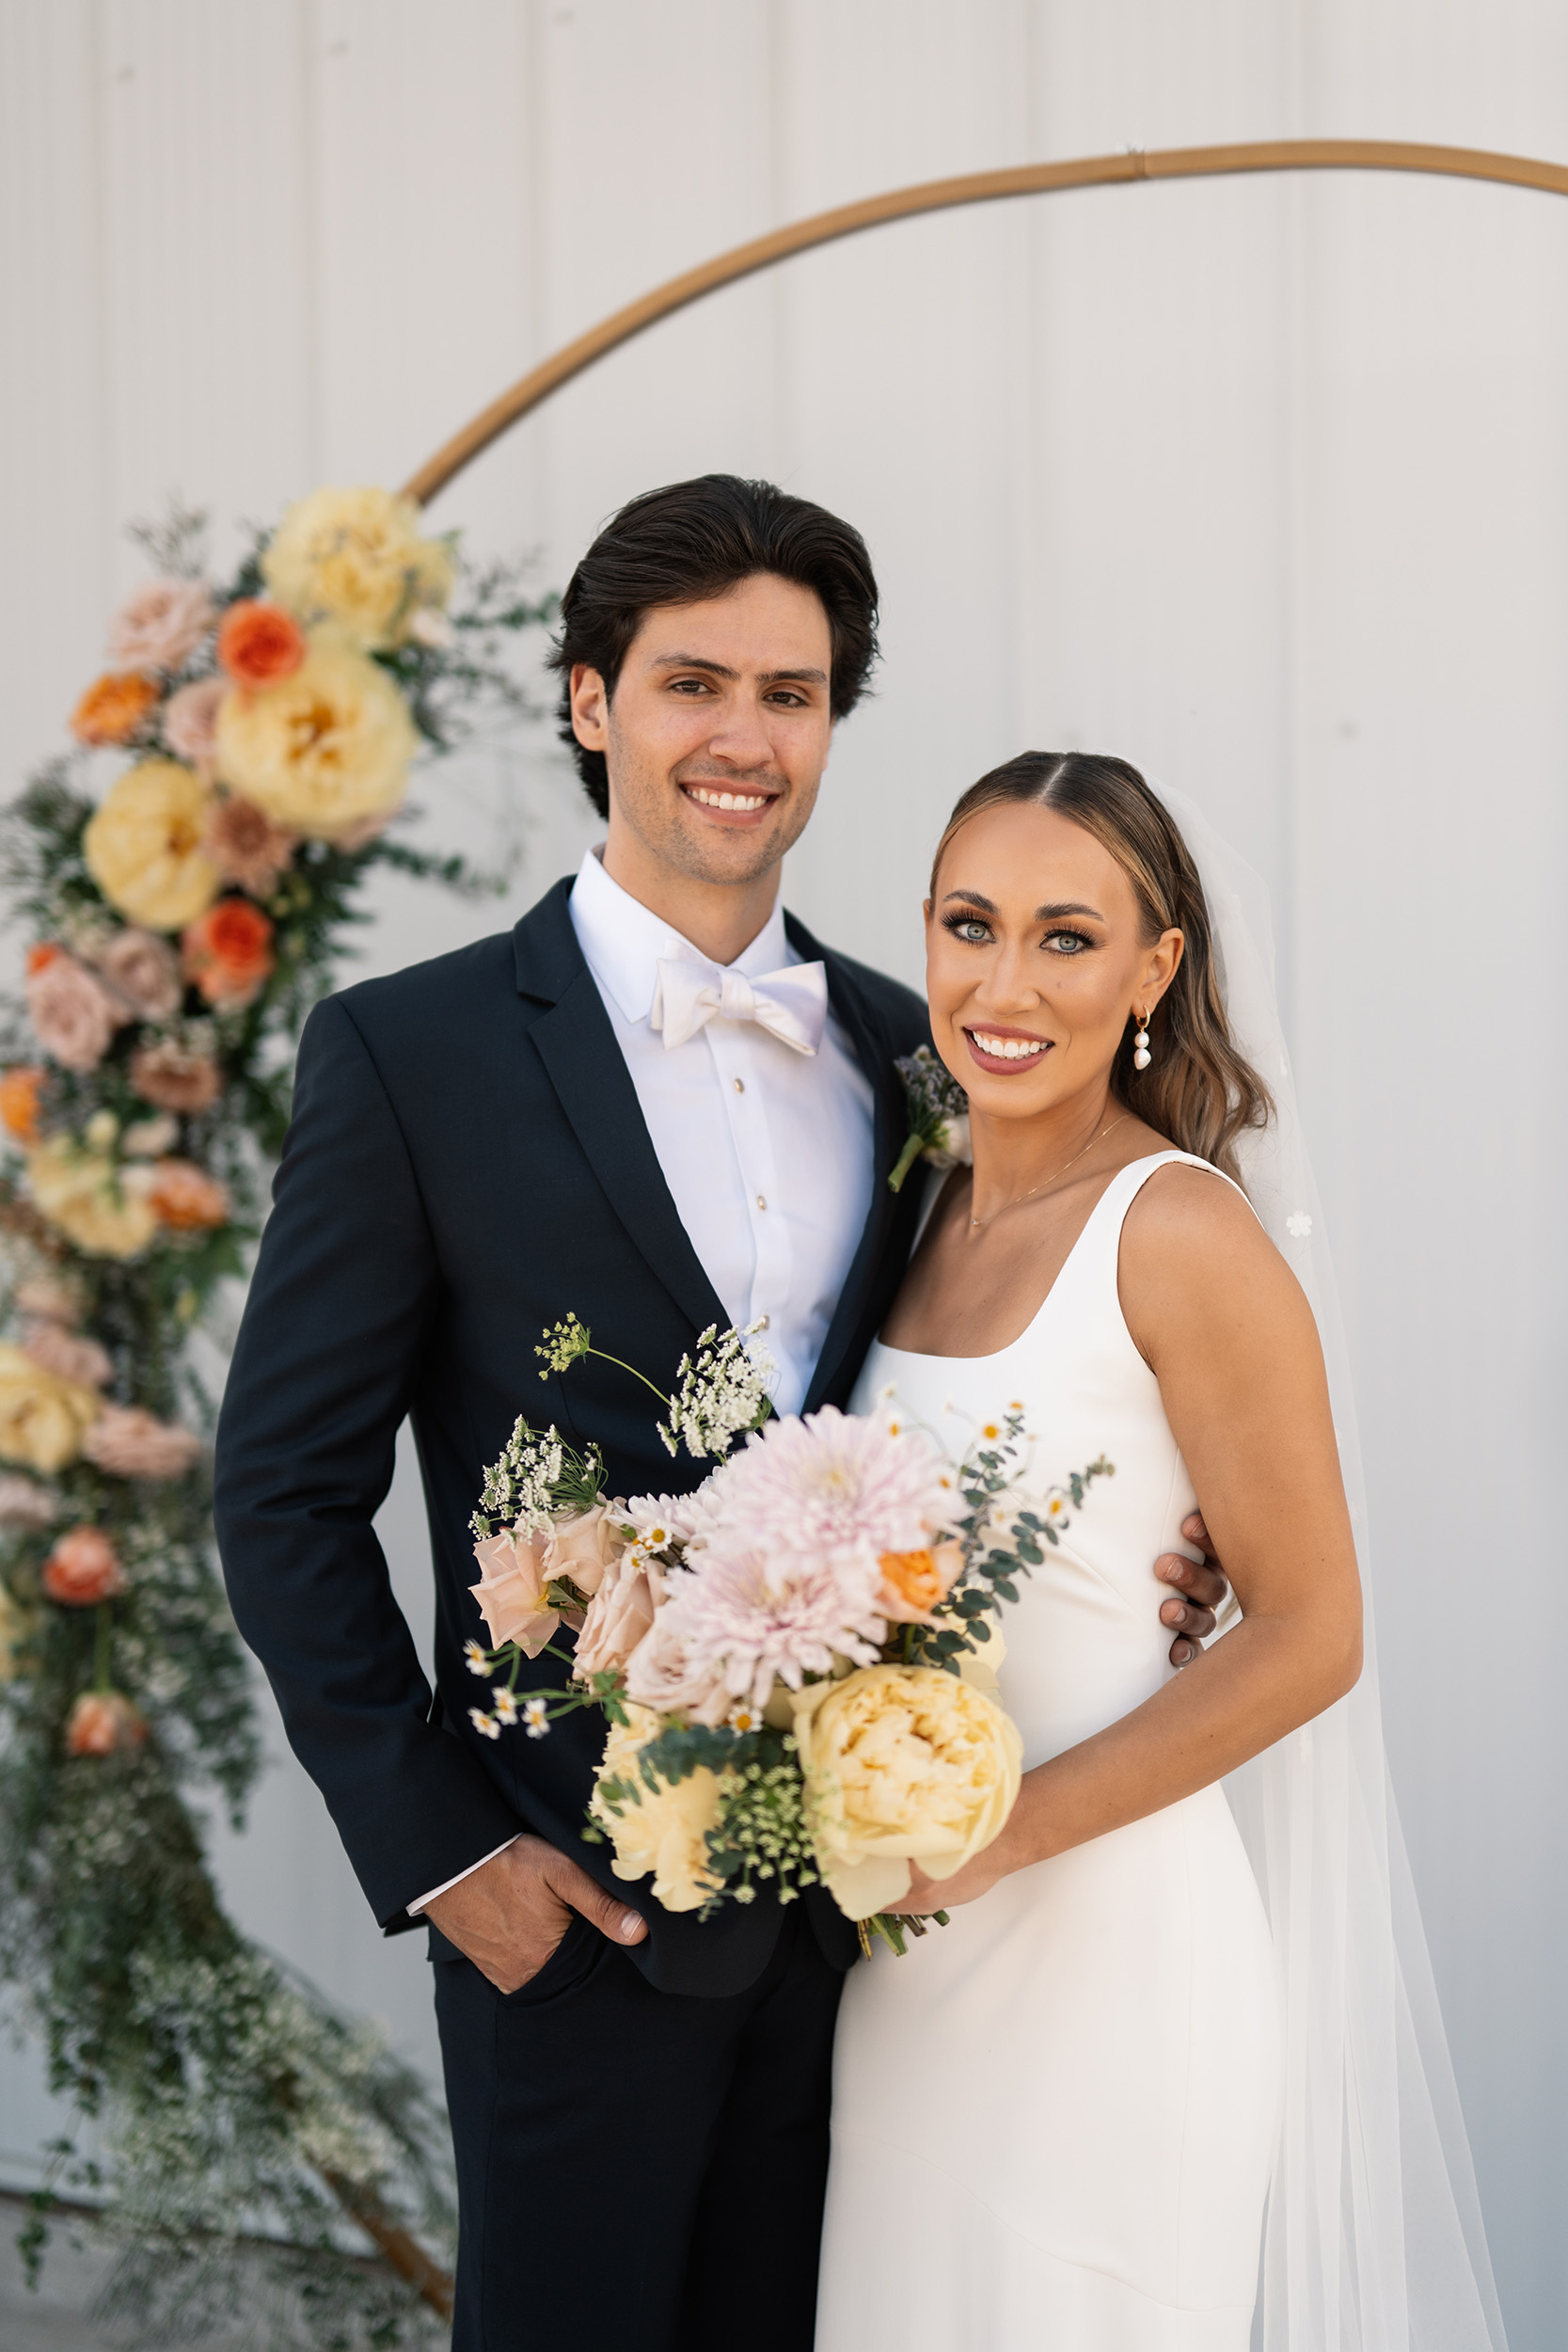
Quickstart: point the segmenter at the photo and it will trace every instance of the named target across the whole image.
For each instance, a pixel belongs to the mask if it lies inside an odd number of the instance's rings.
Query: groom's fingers
[[[1173,1665],[1185,1665],[1196,1653],[1196,1645],[1215,1629],[1215,1612],[1225,1597],[1227,1583],[1221,1573],[1206,1562],[1194,1562],[1180,1554],[1166,1553],[1155,1561],[1155,1576],[1185,1597],[1171,1597],[1161,1605],[1160,1620],[1177,1635],[1170,1653]],[[1191,1519],[1181,1530],[1192,1541],[1199,1540]]]
[[[545,1875],[552,1892],[564,1903],[583,1915],[613,1943],[626,1946],[643,1940],[648,1932],[647,1921],[636,1911],[600,1886],[587,1872],[565,1856],[553,1851]]]

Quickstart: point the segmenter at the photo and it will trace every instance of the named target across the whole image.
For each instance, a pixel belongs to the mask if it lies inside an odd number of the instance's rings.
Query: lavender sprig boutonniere
[[[921,1044],[911,1056],[899,1058],[895,1065],[904,1087],[911,1128],[902,1152],[887,1181],[891,1191],[898,1192],[914,1163],[922,1157],[942,1170],[972,1161],[967,1094],[929,1047]]]

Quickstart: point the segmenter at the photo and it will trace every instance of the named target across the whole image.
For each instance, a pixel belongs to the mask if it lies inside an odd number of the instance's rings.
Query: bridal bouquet
[[[515,1724],[535,1739],[574,1707],[599,1706],[610,1724],[583,1836],[611,1842],[617,1877],[644,1878],[665,1908],[710,1915],[725,1899],[747,1903],[768,1883],[784,1902],[821,1881],[846,1915],[902,1951],[905,1921],[884,1912],[909,1891],[912,1860],[936,1881],[950,1877],[1000,1833],[1019,1790],[1022,1744],[980,1653],[992,1641],[991,1622],[1110,1465],[1101,1459],[1024,1507],[1015,1499],[1030,1451],[1018,1404],[983,1427],[960,1463],[950,1466],[926,1430],[903,1424],[890,1401],[876,1414],[769,1418],[767,1358],[747,1352],[752,1331],[708,1329],[682,1366],[658,1432],[669,1452],[720,1459],[702,1486],[687,1495],[606,1500],[602,1459],[519,1419],[502,1457],[488,1470],[473,1529],[482,1580],[474,1591],[493,1645],[467,1645],[469,1670],[491,1680],[491,1706],[469,1713],[487,1738]],[[567,1691],[516,1697],[521,1661],[547,1652],[571,1667]],[[572,1315],[536,1350],[556,1372],[599,1349]],[[575,1652],[553,1647],[562,1626],[577,1631]]]

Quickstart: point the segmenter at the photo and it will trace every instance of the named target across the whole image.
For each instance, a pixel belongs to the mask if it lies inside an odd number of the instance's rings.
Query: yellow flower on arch
[[[454,567],[450,548],[420,532],[420,511],[412,501],[378,487],[322,488],[292,506],[285,514],[262,559],[262,573],[275,597],[308,625],[329,623],[366,651],[383,650],[404,642],[418,613],[445,607],[453,586]]]
[[[222,877],[203,848],[213,796],[195,771],[170,759],[150,758],[130,769],[118,779],[85,830],[83,847],[88,871],[107,899],[135,923],[162,933],[180,930],[201,914],[218,894]]]
[[[96,1392],[47,1371],[15,1345],[0,1343],[0,1460],[18,1463],[47,1475],[62,1470],[79,1454],[83,1437],[102,1408]]]
[[[55,1136],[27,1156],[27,1190],[40,1214],[86,1255],[125,1260],[135,1255],[150,1243],[159,1229],[158,1213],[148,1196],[151,1178],[148,1169],[118,1168],[110,1157],[84,1146],[69,1136]]]
[[[319,633],[299,669],[273,686],[248,693],[232,691],[220,707],[216,731],[217,765],[223,780],[260,808],[274,824],[314,838],[331,839],[394,811],[404,794],[407,768],[420,741],[403,696],[383,669],[348,645]]]

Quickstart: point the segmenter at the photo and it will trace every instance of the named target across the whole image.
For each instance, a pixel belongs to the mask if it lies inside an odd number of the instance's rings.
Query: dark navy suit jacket
[[[293,1120],[229,1380],[217,1439],[215,1518],[232,1609],[272,1682],[293,1748],[322,1791],[373,1912],[388,1932],[411,1926],[406,1903],[454,1876],[525,1826],[546,1838],[648,1915],[652,1933],[632,1955],[653,1983],[670,1991],[723,1995],[742,1989],[765,1968],[781,1916],[770,1899],[700,1923],[610,1878],[609,1851],[579,1836],[604,1724],[593,1710],[562,1719],[543,1740],[477,1734],[467,1710],[484,1692],[464,1667],[463,1643],[481,1634],[468,1516],[518,1413],[605,1449],[610,1492],[663,1492],[698,1483],[707,1465],[670,1460],[655,1436],[653,1400],[627,1375],[591,1358],[541,1387],[535,1343],[571,1310],[605,1346],[666,1388],[702,1328],[728,1321],[669,1195],[626,1064],[572,929],[563,880],[507,934],[326,999],[310,1015],[301,1042]],[[871,1208],[805,1406],[845,1402],[898,1282],[911,1247],[919,1186],[891,1195],[884,1181],[907,1132],[895,1060],[927,1035],[924,1006],[908,989],[828,950],[789,917],[792,944],[826,965],[831,1002],[874,1089],[876,1180]],[[389,1486],[398,1428],[410,1416],[422,1467],[437,1590],[434,1697],[395,1600],[372,1521]],[[813,1917],[828,1957],[847,1965],[854,1934],[823,1896]],[[559,1686],[566,1669],[546,1657],[523,1673],[520,1688]]]

